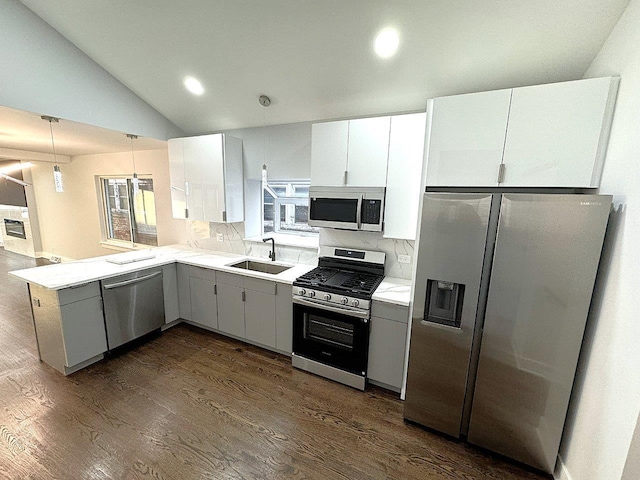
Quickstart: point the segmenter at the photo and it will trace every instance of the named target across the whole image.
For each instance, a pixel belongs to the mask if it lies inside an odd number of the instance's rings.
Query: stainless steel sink
[[[259,272],[275,275],[285,271],[292,267],[280,265],[255,261],[244,260],[238,263],[227,265],[231,267],[244,269]]]

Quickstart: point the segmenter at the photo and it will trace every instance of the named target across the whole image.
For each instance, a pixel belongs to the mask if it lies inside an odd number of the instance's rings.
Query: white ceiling
[[[130,139],[124,133],[71,121],[60,119],[58,123],[52,123],[56,153],[60,155],[73,156],[91,154],[110,153],[130,151],[132,147]],[[52,153],[52,146],[50,126],[49,122],[42,120],[39,114],[27,112],[0,106],[0,148],[21,150],[31,152]],[[135,151],[167,148],[167,142],[150,138],[140,137],[132,142]]]
[[[189,134],[261,125],[421,110],[428,97],[581,78],[630,0],[269,0],[116,0],[88,2],[84,0],[21,0],[27,6],[148,103]],[[401,43],[398,55],[388,60],[378,59],[373,52],[373,39],[378,29],[393,25],[400,31]],[[182,78],[190,74],[201,80],[207,92],[201,97],[194,97],[183,89]],[[273,105],[266,110],[257,103],[259,94],[269,94]]]

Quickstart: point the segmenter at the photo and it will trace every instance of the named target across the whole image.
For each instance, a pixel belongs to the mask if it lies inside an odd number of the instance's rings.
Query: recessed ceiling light
[[[377,55],[382,58],[389,58],[395,54],[399,45],[399,36],[397,31],[393,28],[385,28],[378,33],[375,39],[374,48]]]
[[[195,95],[202,95],[204,92],[204,88],[199,80],[193,77],[186,77],[184,80],[184,85],[188,91]]]

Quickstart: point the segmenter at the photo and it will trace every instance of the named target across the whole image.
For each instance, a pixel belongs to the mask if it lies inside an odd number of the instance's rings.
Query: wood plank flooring
[[[5,272],[35,265],[35,261],[0,250],[0,478],[15,479],[324,479],[537,479],[548,478],[492,455],[403,422],[402,403],[395,394],[371,386],[363,393],[292,368],[288,358],[183,324],[139,346],[66,378],[38,360],[26,285]]]

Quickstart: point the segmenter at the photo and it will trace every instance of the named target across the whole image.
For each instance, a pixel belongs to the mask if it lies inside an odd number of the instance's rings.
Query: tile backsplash
[[[321,228],[319,236],[319,242],[321,246],[336,246],[348,248],[386,252],[385,275],[393,277],[411,279],[414,256],[414,241],[383,238],[382,233],[368,232],[360,232]],[[271,250],[270,243],[265,244],[258,242],[244,240],[245,232],[243,222],[225,224],[187,221],[187,232],[188,244],[193,247],[216,251],[250,256],[267,259]],[[278,261],[291,262],[313,265],[317,264],[318,254],[315,248],[279,245],[276,240],[276,256]],[[406,255],[410,257],[411,263],[400,263],[398,259],[399,255]],[[220,233],[222,241],[217,241]]]

